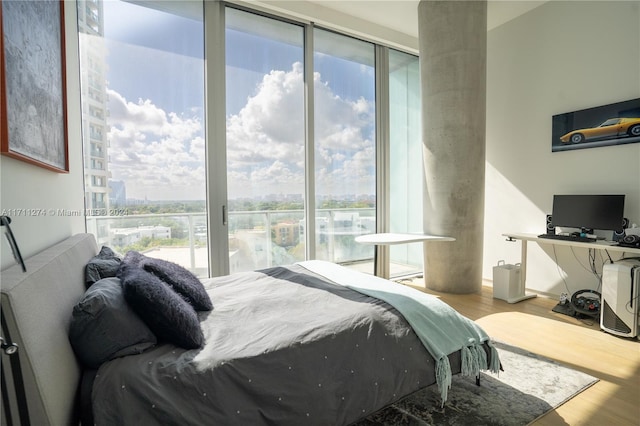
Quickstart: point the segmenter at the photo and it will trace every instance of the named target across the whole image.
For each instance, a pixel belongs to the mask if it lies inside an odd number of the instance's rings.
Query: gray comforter
[[[93,383],[92,402],[95,425],[345,425],[371,413],[420,388],[435,383],[435,362],[406,321],[396,310],[385,302],[333,283],[299,265],[294,265],[203,280],[215,307],[213,311],[202,313],[201,324],[206,340],[205,348],[198,350],[184,350],[171,345],[162,345],[138,355],[119,358],[102,365]],[[452,372],[460,372],[460,355],[457,351],[449,356]]]

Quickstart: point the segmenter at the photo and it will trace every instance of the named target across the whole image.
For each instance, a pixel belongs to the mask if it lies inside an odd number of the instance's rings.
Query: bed
[[[201,346],[189,349],[180,341],[176,345],[170,336],[149,336],[135,346],[90,367],[74,345],[72,313],[89,291],[85,286],[85,266],[100,252],[91,234],[78,234],[26,261],[27,273],[12,267],[2,273],[3,335],[18,343],[30,424],[49,425],[77,424],[81,420],[99,425],[124,424],[198,424],[348,425],[425,386],[439,386],[444,403],[452,374],[477,375],[480,370],[498,371],[499,358],[484,330],[433,297],[390,281],[359,273],[329,262],[313,261],[208,279],[200,282],[213,307],[196,311],[199,332],[203,333]],[[4,401],[14,418],[23,415],[14,392]],[[3,368],[10,382],[14,379],[3,357]],[[127,288],[125,276],[120,276],[122,287]]]

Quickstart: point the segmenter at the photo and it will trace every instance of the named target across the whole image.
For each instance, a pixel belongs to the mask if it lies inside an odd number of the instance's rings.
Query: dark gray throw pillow
[[[124,257],[119,270],[117,276],[121,278],[121,269],[127,266],[138,266],[158,277],[167,284],[198,311],[209,311],[213,309],[213,305],[202,283],[195,275],[185,268],[175,263],[168,261],[149,257],[136,251],[128,251]]]
[[[204,340],[198,317],[194,308],[179,295],[167,284],[154,275],[138,267],[124,264],[119,271],[121,277],[125,299],[133,309],[155,334],[159,339],[186,349],[194,349],[202,347]]]
[[[133,266],[141,266],[141,263],[150,258],[136,251],[128,251],[123,258],[121,264],[122,266],[126,265]]]
[[[213,309],[213,305],[201,281],[195,275],[185,268],[175,263],[165,260],[146,257],[141,263],[142,266],[146,271],[150,272],[168,284],[198,311],[209,311]]]
[[[70,342],[77,356],[84,365],[93,368],[99,367],[102,363],[118,357],[140,353],[156,344],[157,340],[154,334],[132,309],[125,300],[120,280],[114,277],[109,277],[96,282],[86,291],[82,300],[74,306],[70,326],[69,336]]]
[[[106,246],[103,246],[98,254],[91,259],[85,267],[85,284],[87,289],[96,282],[104,278],[115,277],[121,261],[120,257],[110,248]]]

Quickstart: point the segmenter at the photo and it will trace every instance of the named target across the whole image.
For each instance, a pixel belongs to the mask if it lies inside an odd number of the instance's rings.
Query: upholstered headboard
[[[2,372],[7,384],[7,392],[3,392],[2,405],[2,424],[17,425],[23,424],[56,426],[78,424],[77,394],[81,376],[81,368],[69,343],[68,334],[73,307],[82,297],[85,291],[84,278],[84,266],[99,250],[92,234],[77,234],[25,260],[27,272],[23,273],[21,266],[15,265],[1,272],[2,337],[19,345],[17,353],[25,389],[28,412],[28,423],[25,423],[24,412],[18,401],[18,395],[12,385],[17,377],[15,355],[2,354]]]

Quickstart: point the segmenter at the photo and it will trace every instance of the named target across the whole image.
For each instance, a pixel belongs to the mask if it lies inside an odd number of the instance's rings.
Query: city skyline
[[[228,198],[229,201],[270,201],[283,202],[304,201],[304,197],[303,193],[293,194],[274,193],[270,194],[258,195],[252,198],[244,197]],[[316,201],[375,201],[376,194],[352,194],[330,195],[316,195]],[[205,202],[207,199],[158,199],[142,198],[126,197],[125,199],[127,204],[146,203],[154,203],[163,204],[187,202]]]

